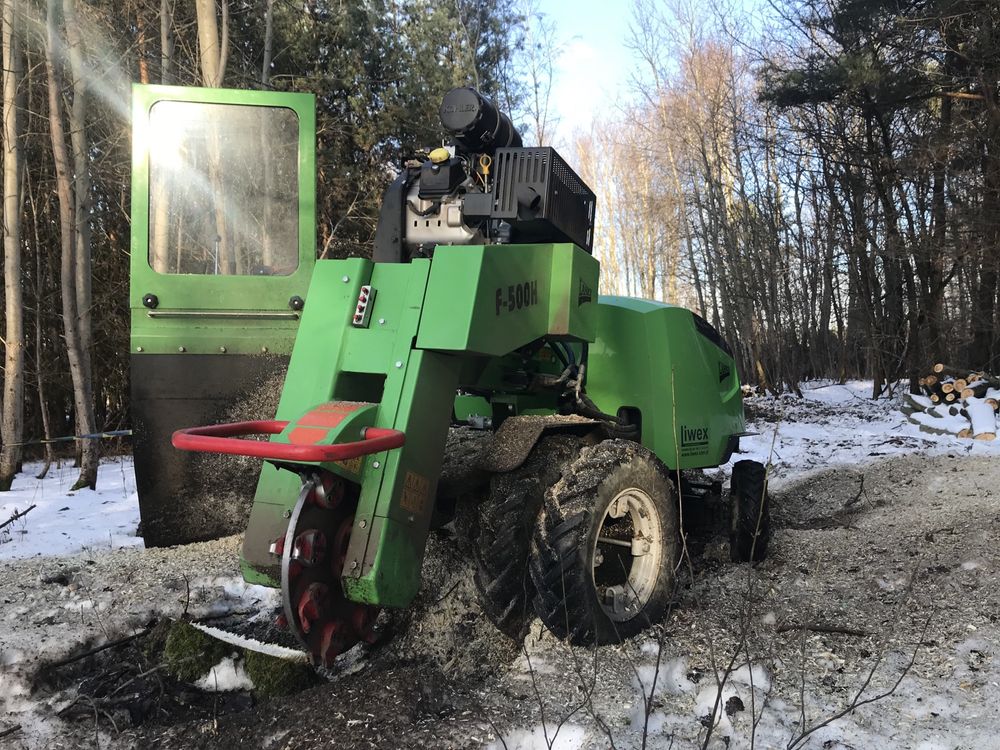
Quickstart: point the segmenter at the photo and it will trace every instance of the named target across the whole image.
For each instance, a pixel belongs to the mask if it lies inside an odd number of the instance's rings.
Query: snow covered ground
[[[789,481],[798,480],[813,471],[840,465],[862,466],[886,457],[906,454],[973,456],[1000,456],[1000,441],[989,442],[928,433],[908,419],[902,410],[904,388],[901,384],[891,396],[871,399],[872,381],[849,381],[843,385],[830,381],[810,381],[802,384],[803,399],[787,394],[779,398],[758,396],[747,399],[748,429],[760,434],[741,439],[741,453],[733,457],[733,461],[750,459],[773,464],[768,478],[776,490]],[[954,423],[954,433],[968,422]]]
[[[813,381],[802,384],[803,399],[788,395],[781,398],[757,397],[748,398],[749,430],[760,434],[741,439],[741,451],[731,461],[750,459],[774,463],[770,476],[774,488],[814,471],[836,465],[862,465],[886,456],[910,454],[1000,455],[1000,440],[993,443],[928,434],[907,419],[901,409],[901,391],[890,397],[871,400],[871,381],[851,381],[843,385],[828,381]],[[29,463],[15,480],[11,492],[0,495],[0,523],[32,505],[36,506],[26,515],[0,531],[0,559],[69,555],[84,551],[95,553],[126,547],[142,547],[142,538],[136,536],[139,514],[132,460],[128,457],[105,459],[100,468],[96,490],[69,491],[79,472],[67,461],[52,467],[44,479],[36,479],[42,464]]]
[[[893,697],[850,713],[813,734],[800,747],[839,750],[888,747],[928,750],[993,746],[991,706],[1000,701],[996,576],[1000,569],[1000,502],[991,495],[1000,482],[1000,444],[926,433],[903,414],[901,394],[872,401],[870,382],[803,384],[804,398],[748,398],[748,429],[760,434],[742,439],[740,459],[772,460],[771,479],[780,520],[769,560],[753,569],[752,580],[760,592],[744,662],[738,660],[717,704],[710,651],[723,660],[740,641],[734,629],[751,576],[730,562],[723,545],[709,546],[660,643],[644,637],[618,649],[601,650],[601,678],[591,706],[569,716],[553,741],[556,724],[579,699],[579,654],[535,629],[527,644],[532,668],[522,658],[473,689],[502,728],[502,742],[491,724],[474,735],[510,749],[607,747],[607,736],[594,720],[594,713],[606,718],[618,747],[698,747],[714,717],[713,749],[748,747],[757,720],[755,748],[782,747],[799,732],[798,678],[806,673],[807,725],[835,713],[862,683],[874,657],[885,657],[872,685],[885,689],[904,666],[916,643],[923,642],[918,661]],[[96,491],[69,492],[77,472],[65,464],[37,481],[39,466],[29,465],[0,505],[0,522],[34,504],[35,509],[0,532],[0,730],[19,722],[26,728],[12,736],[25,747],[47,747],[55,735],[44,717],[54,710],[30,693],[30,671],[44,662],[143,628],[150,617],[187,610],[195,616],[274,605],[274,592],[242,584],[237,572],[237,538],[171,550],[145,549],[135,533],[139,518],[131,460],[125,458],[102,464]],[[424,594],[440,614],[431,624],[450,638],[449,621],[467,653],[475,647],[467,629],[482,616],[453,592],[457,570],[447,569]],[[229,730],[253,732],[254,725],[284,721],[283,708],[262,706],[259,713],[235,715]],[[231,658],[203,681],[206,689],[245,685],[245,674]],[[796,630],[793,625],[818,622],[857,630],[863,637]],[[340,736],[348,738],[361,722],[346,705]],[[534,680],[549,704],[545,728],[539,722]],[[372,661],[373,685],[381,685],[384,663]],[[921,634],[924,613],[935,613],[931,632]],[[648,721],[642,694],[649,694],[658,670]],[[467,733],[463,747],[483,744]],[[454,680],[456,666],[441,671]]]
[[[128,457],[106,458],[99,467],[97,489],[70,490],[80,473],[69,460],[53,465],[43,479],[36,478],[42,468],[41,463],[28,463],[14,481],[11,491],[0,494],[0,524],[17,513],[32,508],[22,517],[0,530],[0,559],[71,555],[83,551],[94,553],[128,547],[141,547],[144,541],[135,535],[140,520],[132,459]]]

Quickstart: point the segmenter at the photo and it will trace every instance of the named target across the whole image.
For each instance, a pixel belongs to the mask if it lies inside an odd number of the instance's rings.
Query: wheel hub
[[[663,550],[663,538],[654,502],[651,496],[642,489],[633,487],[622,491],[610,502],[604,512],[592,553],[594,583],[600,605],[611,620],[622,622],[633,618],[643,608],[655,591]]]
[[[283,618],[289,628],[312,658],[314,664],[329,667],[337,656],[361,641],[373,642],[377,607],[347,600],[340,581],[355,516],[354,509],[337,488],[340,479],[318,473],[305,477],[284,537],[271,547],[282,555],[281,574]]]

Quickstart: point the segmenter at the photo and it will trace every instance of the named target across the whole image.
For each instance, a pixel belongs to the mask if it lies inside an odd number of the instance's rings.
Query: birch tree
[[[229,36],[228,9],[228,0],[221,0],[221,25],[217,15],[215,0],[196,0],[197,23],[200,54],[200,65],[204,86],[209,87],[221,87],[224,78],[228,59]]]
[[[0,491],[8,491],[19,466],[23,436],[24,365],[25,361],[20,228],[21,189],[20,177],[21,165],[20,137],[18,127],[18,99],[20,42],[16,33],[17,0],[4,0],[2,14],[2,64],[3,176],[3,237],[5,309],[4,342],[5,348],[2,423],[2,450],[0,454]]]
[[[174,22],[174,0],[161,0],[160,11],[160,43],[161,47],[160,84],[172,84],[174,80],[173,74],[175,45]]]

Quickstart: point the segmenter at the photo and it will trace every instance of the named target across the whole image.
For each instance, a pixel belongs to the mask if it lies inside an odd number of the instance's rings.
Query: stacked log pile
[[[994,441],[997,434],[997,412],[1000,407],[1000,377],[987,373],[938,363],[933,366],[931,373],[919,380],[925,398],[911,398],[912,405],[919,408],[932,417],[963,417],[968,425],[957,432],[958,437]]]

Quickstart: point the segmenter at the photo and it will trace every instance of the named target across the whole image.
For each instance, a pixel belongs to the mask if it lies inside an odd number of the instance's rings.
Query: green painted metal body
[[[456,390],[466,378],[479,379],[499,358],[549,335],[579,342],[595,339],[597,307],[591,299],[579,300],[578,289],[596,287],[599,263],[573,244],[439,247],[433,261],[416,260],[408,264],[374,264],[365,260],[319,261],[308,296],[324,303],[306,307],[276,417],[293,421],[320,404],[333,401],[360,401],[374,404],[370,425],[401,430],[408,438],[403,448],[369,456],[351,466],[323,464],[326,469],[360,482],[360,493],[343,581],[347,595],[354,600],[387,606],[406,606],[419,589],[420,571]],[[244,573],[248,580],[273,584],[278,578],[277,559],[268,553],[269,544],[284,533],[287,512],[294,505],[299,481],[296,475],[267,466],[262,472],[244,544]],[[376,291],[368,328],[357,328],[350,323],[362,284]],[[342,424],[322,442],[348,442],[360,439],[359,423]],[[273,440],[288,441],[295,424]]]
[[[558,373],[562,367],[541,339],[565,341],[579,361],[588,346],[587,393],[601,410],[614,415],[624,408],[641,420],[641,441],[673,469],[708,467],[726,461],[744,424],[735,362],[687,309],[616,297],[598,298],[599,264],[590,254],[571,244],[438,246],[432,259],[385,265],[362,259],[315,261],[315,179],[313,98],[302,95],[147,86],[136,86],[133,105],[132,354],[250,354],[265,351],[291,355],[276,416],[291,423],[274,441],[289,442],[303,415],[328,402],[363,403],[319,442],[354,442],[368,425],[404,431],[404,447],[351,461],[321,465],[358,486],[358,504],[342,581],[349,599],[386,606],[407,606],[419,588],[421,567],[451,415],[493,417],[495,422],[512,414],[550,414],[557,410],[557,393],[532,391],[524,373]],[[150,111],[160,100],[282,108],[294,111],[298,124],[297,206],[298,264],[282,276],[159,273],[150,265],[150,151],[156,148],[150,124]],[[257,486],[241,560],[246,581],[277,586],[280,562],[268,549],[283,534],[300,489],[300,476],[264,463]],[[354,327],[352,317],[363,284],[376,290],[367,327]],[[301,313],[288,305],[293,295],[307,301]],[[148,293],[159,297],[155,309],[142,303]]]
[[[579,290],[596,288],[598,264],[591,256],[571,245],[439,247],[432,261],[376,265],[364,260],[319,261],[308,295],[324,304],[306,308],[277,416],[293,422],[277,440],[287,442],[298,417],[329,401],[361,401],[373,404],[363,420],[342,424],[321,443],[359,440],[362,425],[394,428],[407,434],[404,448],[370,456],[348,467],[335,462],[322,467],[360,483],[360,497],[342,582],[350,599],[385,606],[406,606],[419,589],[419,574],[452,407],[485,416],[516,405],[509,413],[553,413],[555,397],[528,396],[502,381],[506,357],[543,337],[563,338],[579,351],[583,342],[590,342],[588,391],[601,409],[614,414],[622,407],[638,410],[642,419],[642,441],[673,469],[714,466],[728,458],[733,436],[743,431],[742,407],[733,359],[696,328],[694,316],[683,308],[620,298],[593,299]],[[296,475],[268,466],[262,474],[242,554],[246,579],[273,586],[278,576],[277,559],[266,550],[282,534],[299,489]],[[362,285],[371,285],[376,294],[369,328],[354,328],[349,322]],[[491,391],[491,398],[454,396],[462,386]]]
[[[598,336],[589,351],[587,393],[603,411],[614,413],[621,407],[635,407],[641,416],[641,441],[672,469],[694,469],[715,466],[725,462],[734,445],[733,438],[745,430],[740,386],[735,363],[731,355],[699,330],[695,316],[687,309],[655,302],[619,297],[601,297],[598,302]]]

